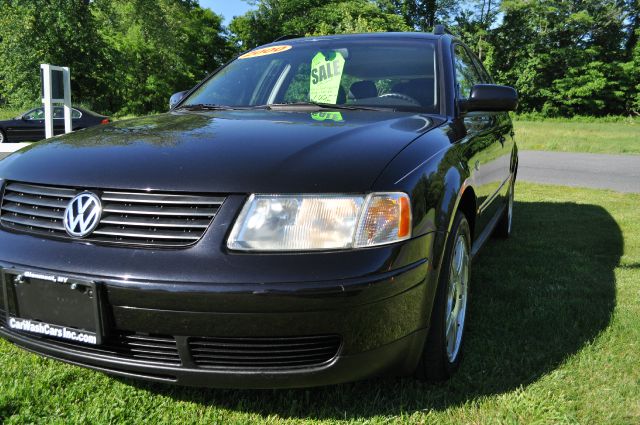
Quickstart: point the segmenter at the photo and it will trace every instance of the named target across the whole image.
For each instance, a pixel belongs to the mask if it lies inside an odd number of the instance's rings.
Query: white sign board
[[[53,104],[64,104],[64,113],[65,133],[72,133],[72,110],[71,101],[70,72],[68,67],[61,67],[48,64],[41,64],[42,101],[44,105],[45,115],[45,134],[46,138],[53,137],[54,133],[53,128]]]

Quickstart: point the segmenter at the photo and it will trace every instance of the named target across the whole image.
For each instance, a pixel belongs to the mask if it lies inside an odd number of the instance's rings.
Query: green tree
[[[499,82],[515,86],[521,95],[520,111],[567,116],[576,114],[595,115],[640,113],[640,2],[635,0],[468,0],[461,2],[450,0],[254,0],[255,9],[233,20],[229,32],[223,27],[221,17],[208,9],[202,9],[196,0],[0,0],[0,98],[16,106],[26,106],[40,101],[39,63],[71,66],[74,102],[83,101],[101,112],[139,114],[165,110],[168,96],[175,91],[187,89],[230,58],[239,48],[248,49],[286,35],[302,36],[360,32],[430,30],[436,22],[448,24],[477,54]]]
[[[410,27],[404,22],[402,18],[391,13],[386,13],[369,0],[261,0],[256,3],[257,9],[233,19],[230,26],[235,42],[244,49],[252,48],[258,45],[269,43],[284,35],[294,35],[299,36],[362,32],[405,31]]]
[[[454,15],[459,9],[459,3],[454,0],[377,0],[378,6],[384,11],[388,13],[392,13],[402,17],[407,25],[415,30],[424,31],[430,31],[436,23],[441,23],[445,24],[450,23]]]
[[[233,52],[223,33],[221,17],[206,9],[200,8],[196,2],[173,0],[95,0],[93,4],[95,18],[99,25],[99,35],[109,47],[106,53],[112,66],[111,73],[111,109],[123,113],[136,114],[166,110],[168,97],[173,92],[189,88],[227,60]]]
[[[107,86],[103,71],[107,65],[104,53],[105,47],[98,35],[95,21],[90,10],[90,2],[83,0],[6,0],[0,3],[0,96],[16,106],[25,107],[39,102],[40,94],[39,68],[42,62],[71,67],[72,85],[74,100],[91,100],[99,104],[105,102],[108,93]]]
[[[638,39],[640,39],[640,28],[635,31],[635,39],[636,41],[632,51],[630,61],[625,64],[624,68],[629,80],[629,110],[636,115],[640,115],[640,43],[638,43]]]
[[[542,0],[534,2],[523,0],[504,0],[502,4],[503,22],[491,35],[491,42],[494,48],[490,60],[495,75],[500,82],[511,84],[517,88],[521,95],[520,111],[539,111],[547,115],[566,115],[583,114],[588,115],[623,114],[627,112],[628,98],[628,76],[622,63],[624,59],[624,9],[617,0],[568,0],[558,1]]]
[[[16,107],[27,106],[39,101],[39,63],[49,63],[71,67],[72,97],[75,103],[82,102],[101,112],[112,113],[142,114],[166,109],[168,97],[173,92],[190,88],[207,74],[228,60],[235,51],[229,42],[220,17],[208,9],[202,9],[195,0],[4,0],[0,5],[0,96]]]
[[[500,2],[497,0],[475,0],[467,3],[467,7],[459,9],[455,17],[452,27],[454,32],[461,37],[485,64],[489,68],[491,68],[491,58],[496,47],[491,43],[491,39],[492,28],[496,21],[499,11]]]

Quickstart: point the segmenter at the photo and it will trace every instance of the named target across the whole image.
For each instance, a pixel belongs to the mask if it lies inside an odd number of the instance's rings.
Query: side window
[[[457,92],[459,99],[465,99],[469,98],[473,86],[482,82],[482,81],[473,61],[462,45],[456,45],[454,62],[456,75]]]
[[[54,107],[53,110],[53,119],[60,119],[60,120],[64,119],[64,108],[62,107]],[[72,119],[78,119],[82,116],[81,112],[75,109],[72,109]]]
[[[39,120],[44,119],[44,109],[42,108],[37,108],[30,111],[26,114],[25,113],[25,118],[28,120]]]

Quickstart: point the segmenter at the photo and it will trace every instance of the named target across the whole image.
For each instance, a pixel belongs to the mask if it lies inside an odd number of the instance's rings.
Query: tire
[[[505,239],[509,238],[511,234],[512,229],[513,213],[514,197],[515,191],[515,181],[516,180],[512,179],[510,184],[508,196],[507,204],[501,217],[494,231],[494,236],[498,238]]]
[[[457,212],[449,239],[447,243],[431,318],[430,326],[421,361],[416,372],[418,378],[433,381],[441,381],[450,378],[459,367],[464,345],[464,333],[468,303],[471,259],[470,254],[471,242],[470,227],[466,217],[462,212]]]
[[[7,139],[5,134],[3,130],[0,129],[0,143],[4,143],[7,142]]]

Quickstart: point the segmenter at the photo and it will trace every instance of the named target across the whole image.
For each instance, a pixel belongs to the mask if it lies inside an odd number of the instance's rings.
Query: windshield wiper
[[[233,107],[224,105],[208,104],[199,103],[201,104],[196,104],[182,105],[176,108],[178,110],[183,109],[191,111],[208,110],[229,110],[234,109]]]
[[[182,105],[176,108],[176,110],[200,111],[203,110],[248,110],[256,109],[277,110],[295,109],[316,111],[323,110],[342,110],[365,111],[395,111],[395,109],[390,107],[377,107],[357,105],[340,105],[327,103],[313,102],[296,102],[294,103],[279,103],[251,106],[233,106],[201,103],[197,104]]]
[[[375,111],[393,111],[396,109],[389,107],[378,107],[355,105],[341,105],[317,102],[297,102],[295,103],[279,103],[263,105],[252,107],[255,109],[281,110],[290,109],[333,110],[351,110],[358,111],[356,110]]]

